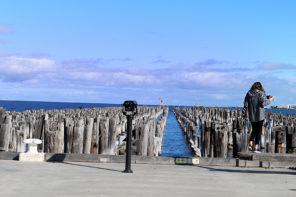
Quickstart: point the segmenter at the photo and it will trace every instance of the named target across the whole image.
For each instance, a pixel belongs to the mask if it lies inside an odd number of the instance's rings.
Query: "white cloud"
[[[103,76],[103,74],[99,72],[83,72],[79,71],[81,72],[73,71],[67,71],[69,72],[64,74],[68,76],[68,79],[76,80],[89,81],[100,81]]]
[[[34,73],[50,71],[54,71],[57,67],[56,62],[52,60],[48,59],[25,58],[23,58],[12,56],[8,56],[10,57],[0,57],[0,71],[3,73],[14,73],[21,74]]]
[[[262,63],[258,65],[259,68],[265,70],[285,70],[296,69],[296,66],[290,65],[291,64],[276,63],[272,63],[264,62],[266,63]]]
[[[152,75],[147,75],[133,74],[122,72],[115,72],[112,77],[113,77],[113,80],[111,80],[115,83],[118,82],[126,84],[132,83],[134,85],[152,85],[153,87],[154,82],[157,82],[157,79]]]
[[[247,85],[249,81],[246,77],[235,73],[212,72],[190,72],[192,73],[185,74],[183,80],[192,85],[195,85],[199,87],[219,89],[235,89],[240,88],[243,86]]]
[[[31,80],[35,78],[38,74],[52,72],[56,71],[58,67],[56,62],[52,60],[48,59],[47,59],[25,58],[13,56],[9,56],[5,57],[0,57],[0,77],[7,81],[20,81]]]
[[[266,71],[250,72],[241,72],[244,68],[240,70],[220,69],[213,67],[204,69],[200,66],[198,70],[189,65],[182,68],[171,67],[156,69],[149,69],[133,67],[110,67],[100,65],[100,60],[85,60],[58,62],[48,58],[29,58],[14,56],[0,56],[0,79],[2,83],[15,89],[28,88],[33,92],[44,88],[44,93],[48,89],[52,89],[51,95],[57,90],[61,99],[68,98],[83,101],[85,94],[85,101],[94,100],[104,92],[106,98],[116,98],[118,102],[122,98],[129,98],[129,92],[132,92],[133,97],[147,101],[152,100],[161,96],[167,96],[168,100],[181,100],[188,103],[189,101],[215,105],[224,105],[223,102],[229,102],[233,105],[241,105],[244,94],[250,87],[254,81],[261,81],[264,85],[265,89],[273,95],[280,97],[285,94],[295,99],[295,92],[291,91],[295,86],[296,80],[294,76],[284,78],[278,78],[271,72],[266,76]],[[40,98],[44,98],[39,91],[31,94],[39,95]],[[281,84],[285,84],[285,89],[281,88]],[[62,95],[61,92],[67,92],[67,95]],[[15,95],[19,94],[16,91]]]
[[[130,88],[139,87],[160,88],[203,89],[211,90],[224,89],[238,89],[248,84],[250,80],[247,76],[240,75],[231,72],[210,70],[206,69],[206,70],[193,71],[191,67],[184,67],[182,71],[173,68],[155,69],[147,69],[132,67],[122,68],[106,67],[95,65],[99,61],[76,60],[66,61],[60,63],[47,58],[27,58],[12,56],[0,57],[0,76],[6,81],[14,82],[21,81],[26,81],[30,80],[31,84],[36,84],[44,82],[48,84],[58,82],[60,86],[69,84],[83,86],[96,85],[103,86],[126,87]]]

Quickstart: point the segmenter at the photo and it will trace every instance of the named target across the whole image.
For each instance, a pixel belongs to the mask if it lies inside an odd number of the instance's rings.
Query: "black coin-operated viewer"
[[[138,110],[137,111],[137,106],[138,106],[136,101],[125,101],[123,104],[122,110],[123,114],[127,116],[127,128],[126,153],[126,163],[124,173],[133,173],[133,171],[131,169],[131,140],[132,126],[132,122],[133,116],[137,114]]]

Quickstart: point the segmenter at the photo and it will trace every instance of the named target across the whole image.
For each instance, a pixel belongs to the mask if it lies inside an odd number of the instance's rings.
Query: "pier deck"
[[[296,171],[287,169],[244,168],[221,166],[184,166],[180,165],[136,164],[132,164],[133,174],[126,174],[121,172],[124,168],[124,163],[104,163],[70,162],[55,163],[53,162],[23,162],[8,160],[0,160],[0,184],[1,192],[0,196],[102,196],[138,197],[141,196],[171,196],[218,196],[222,197],[237,196],[296,196]]]

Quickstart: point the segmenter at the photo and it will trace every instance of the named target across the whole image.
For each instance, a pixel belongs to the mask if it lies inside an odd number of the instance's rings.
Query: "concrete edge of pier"
[[[218,166],[241,167],[252,167],[275,168],[285,168],[296,169],[296,155],[279,154],[261,153],[239,153],[239,158],[198,158],[199,163],[194,165],[203,166]],[[125,155],[103,155],[81,154],[54,153],[45,153],[45,161],[52,162],[83,162],[106,163],[125,163]],[[181,163],[177,162],[177,158],[173,157],[166,157],[144,156],[140,156],[132,155],[131,160],[132,164],[145,164],[168,165],[173,165],[177,164],[184,165],[192,165],[193,163],[191,162],[193,158],[184,158],[185,162]],[[15,152],[0,152],[0,160],[19,160],[19,153]]]
[[[254,164],[260,167],[273,168],[282,167],[287,168],[296,169],[296,156],[295,154],[291,154],[271,153],[262,153],[244,152],[240,152],[238,153],[238,157],[236,160],[236,166],[240,166],[247,167],[251,165],[252,164]]]
[[[240,159],[249,160],[260,160],[264,161],[279,162],[292,162],[296,163],[296,154],[291,154],[273,153],[262,153],[244,152],[239,152],[238,155]]]
[[[126,159],[125,155],[103,155],[97,154],[99,155],[87,154],[78,154],[56,153],[44,153],[45,157],[45,161],[52,162],[85,162],[106,163],[125,163],[125,159]],[[131,159],[131,163],[136,164],[155,164],[174,165],[175,163],[175,158],[173,157],[166,157],[144,156],[138,156],[132,155]],[[19,153],[15,152],[0,152],[0,160],[18,160],[19,158]]]

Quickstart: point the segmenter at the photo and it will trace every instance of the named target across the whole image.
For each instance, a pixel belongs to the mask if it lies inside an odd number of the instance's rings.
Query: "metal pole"
[[[126,148],[126,161],[125,170],[122,172],[127,173],[133,173],[133,171],[131,169],[131,140],[132,124],[132,117],[131,115],[127,115],[127,138],[126,143],[127,141]]]

